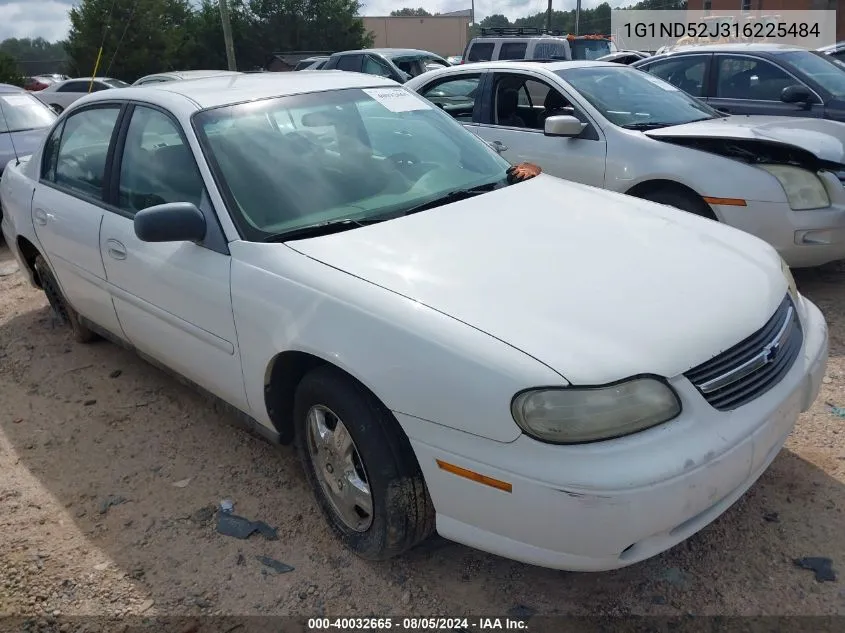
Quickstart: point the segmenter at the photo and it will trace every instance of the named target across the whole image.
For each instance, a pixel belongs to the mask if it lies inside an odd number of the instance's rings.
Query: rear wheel
[[[674,207],[687,212],[714,220],[718,221],[718,219],[706,202],[694,193],[685,191],[680,189],[666,188],[661,188],[645,192],[639,197],[650,201]]]
[[[34,260],[34,268],[44,292],[53,311],[63,323],[70,326],[74,340],[80,343],[88,343],[98,339],[97,335],[80,322],[79,316],[64,298],[57,282],[49,266],[40,254]]]
[[[365,559],[384,560],[400,554],[426,539],[434,530],[434,510],[417,461],[409,442],[391,412],[367,390],[335,368],[322,366],[306,375],[297,389],[294,407],[296,445],[308,479],[319,505],[332,528],[353,552]]]

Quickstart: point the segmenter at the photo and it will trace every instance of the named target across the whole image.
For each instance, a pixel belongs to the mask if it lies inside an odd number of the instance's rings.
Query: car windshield
[[[0,133],[17,132],[48,127],[56,120],[56,115],[52,110],[31,95],[23,94],[0,94],[0,106],[2,106],[2,115],[0,119]]]
[[[556,73],[567,82],[612,123],[622,127],[637,128],[653,128],[675,125],[724,116],[702,102],[695,99],[667,82],[639,70],[620,65],[564,69]]]
[[[371,89],[349,89],[274,98],[206,110],[194,115],[194,127],[238,224],[247,239],[262,240],[315,224],[345,220],[362,223],[396,217],[456,192],[506,183],[507,162],[443,111],[402,87]]]
[[[829,56],[808,51],[791,51],[778,54],[779,58],[792,66],[813,80],[834,96],[840,98],[845,97],[845,63]]]
[[[120,88],[127,87],[131,85],[121,80],[115,79],[104,79],[100,81],[112,88]]]
[[[575,39],[570,41],[570,47],[573,59],[580,60],[593,60],[617,51],[615,46],[610,40],[594,39]]]

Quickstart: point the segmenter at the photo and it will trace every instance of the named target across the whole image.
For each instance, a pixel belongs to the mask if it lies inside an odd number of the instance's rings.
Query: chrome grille
[[[723,411],[733,410],[757,398],[778,384],[792,366],[802,346],[803,334],[800,322],[791,297],[787,295],[773,316],[764,327],[733,347],[687,372],[685,376],[714,408]]]

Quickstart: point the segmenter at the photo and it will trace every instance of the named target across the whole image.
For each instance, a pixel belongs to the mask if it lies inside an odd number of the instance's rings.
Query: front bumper
[[[733,227],[755,235],[772,245],[791,268],[815,267],[845,258],[845,203],[836,203],[825,209],[801,211],[793,211],[787,203],[781,203],[746,201],[747,207],[713,205],[714,212],[721,221]]]
[[[522,436],[510,444],[497,443],[396,414],[410,438],[427,483],[437,514],[437,531],[446,538],[505,557],[540,566],[579,571],[601,571],[623,567],[648,558],[674,546],[712,522],[745,493],[776,457],[800,414],[816,399],[827,364],[828,336],[824,318],[813,304],[802,298],[805,339],[803,347],[791,370],[775,388],[735,411],[722,413],[709,406],[685,378],[672,380],[685,406],[682,415],[669,423],[622,439],[578,446],[551,446]],[[438,466],[437,459],[512,484],[511,493],[456,476]]]

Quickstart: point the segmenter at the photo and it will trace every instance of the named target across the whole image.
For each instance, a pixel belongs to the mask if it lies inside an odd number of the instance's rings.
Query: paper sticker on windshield
[[[24,106],[31,105],[30,97],[27,95],[4,95],[2,98],[5,103],[13,107]]]
[[[364,92],[384,107],[393,112],[405,112],[419,110],[432,109],[429,104],[406,90],[402,88],[375,88],[373,89],[363,89]]]
[[[645,79],[661,88],[666,91],[678,91],[678,88],[671,84],[667,82],[647,74],[645,74]]]

